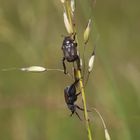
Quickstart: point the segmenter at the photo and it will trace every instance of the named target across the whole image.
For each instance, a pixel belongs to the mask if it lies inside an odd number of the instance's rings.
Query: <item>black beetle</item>
[[[66,69],[65,60],[67,60],[69,62],[75,62],[76,61],[77,62],[77,66],[80,71],[80,60],[79,56],[77,52],[77,43],[75,41],[75,36],[74,34],[72,39],[72,36],[66,36],[63,41],[62,48],[64,56],[62,62],[63,60],[63,66],[65,75],[67,73]]]
[[[64,93],[65,101],[68,107],[71,111],[72,112],[70,116],[71,116],[75,113],[78,117],[80,119],[81,121],[81,119],[77,112],[76,113],[76,108],[78,108],[78,109],[83,111],[84,109],[81,108],[77,105],[75,103],[77,99],[77,96],[82,93],[80,92],[76,94],[76,85],[79,81],[80,80],[76,80],[72,85],[68,86],[64,89]]]

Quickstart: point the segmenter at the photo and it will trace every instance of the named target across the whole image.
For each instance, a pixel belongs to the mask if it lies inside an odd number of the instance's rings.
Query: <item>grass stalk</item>
[[[92,140],[92,136],[91,131],[89,119],[87,110],[86,99],[84,88],[83,80],[82,79],[82,75],[80,70],[76,70],[76,74],[78,79],[80,79],[79,83],[79,87],[82,95],[83,106],[84,110],[84,114],[86,125],[86,127],[88,135],[88,139],[91,140]],[[72,14],[70,13],[72,13],[70,4],[70,0],[66,0],[64,6],[65,6],[65,10],[67,14],[68,19],[70,24],[73,29],[74,33],[76,33],[75,25],[74,27],[73,25],[73,21],[72,23],[73,19]],[[77,36],[76,38],[76,42],[78,43]]]
[[[89,140],[92,140],[92,136],[91,131],[89,119],[87,110],[86,99],[85,93],[84,89],[83,82],[81,74],[81,71],[79,70],[77,70],[77,76],[80,80],[79,83],[80,89],[82,96],[83,106],[84,110],[84,114],[86,123],[86,127],[88,134],[88,136]]]

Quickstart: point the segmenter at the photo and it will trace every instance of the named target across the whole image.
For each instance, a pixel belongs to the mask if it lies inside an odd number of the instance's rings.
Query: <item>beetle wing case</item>
[[[69,62],[73,62],[78,58],[77,51],[77,43],[75,43],[73,39],[69,36],[67,36],[66,38],[65,36],[63,43],[62,48],[65,59]]]

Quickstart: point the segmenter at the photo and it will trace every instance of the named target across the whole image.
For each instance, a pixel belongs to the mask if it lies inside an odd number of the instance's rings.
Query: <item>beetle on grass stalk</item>
[[[64,73],[67,74],[66,66],[65,64],[65,60],[67,60],[67,62],[74,62],[72,63],[76,62],[77,64],[78,70],[81,70],[80,65],[80,60],[77,49],[77,43],[75,42],[75,38],[76,34],[72,34],[74,35],[66,36],[63,41],[62,48],[64,56],[62,60],[63,63]]]
[[[82,120],[76,110],[77,109],[82,110],[80,111],[84,111],[84,109],[80,107],[76,104],[74,103],[77,101],[77,97],[82,93],[80,92],[77,93],[76,88],[77,85],[79,81],[79,79],[76,80],[76,81],[69,86],[68,86],[64,89],[64,93],[65,101],[69,109],[70,111],[71,109],[71,113],[70,116],[71,116],[75,113],[78,117],[81,121]],[[89,112],[90,112],[92,111],[86,110]]]
[[[77,80],[72,84],[69,86],[68,86],[64,89],[64,93],[65,101],[68,107],[71,111],[71,115],[69,116],[71,116],[75,113],[77,115],[80,120],[81,120],[80,116],[79,115],[76,110],[76,109],[83,110],[81,111],[85,110],[74,103],[76,102],[78,95],[82,94],[80,93],[82,92],[76,93],[76,85],[78,84],[79,80],[80,79]]]

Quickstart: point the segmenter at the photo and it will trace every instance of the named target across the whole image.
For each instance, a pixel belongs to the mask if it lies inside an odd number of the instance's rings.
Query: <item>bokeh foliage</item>
[[[106,121],[111,137],[115,140],[138,140],[140,137],[139,131],[140,117],[140,62],[139,64],[140,44],[140,17],[140,1],[120,0],[105,0],[97,1],[95,7],[92,0],[86,1],[76,1],[76,21],[78,29],[78,33],[80,48],[82,48],[83,38],[83,31],[90,16],[94,17],[95,24],[93,26],[89,43],[86,49],[87,53],[87,59],[95,44],[97,45],[96,54],[95,67],[93,72],[90,77],[86,90],[87,99],[89,108],[94,107],[98,108]],[[66,107],[63,96],[63,88],[73,81],[62,73],[56,72],[40,73],[26,73],[18,71],[10,71],[6,72],[0,71],[0,140],[52,140],[57,139],[66,140],[87,139],[86,130],[84,124],[78,120],[76,116],[69,118],[69,111]],[[50,68],[62,68],[61,60],[62,58],[61,46],[63,38],[60,36],[66,34],[62,17],[63,7],[59,0],[33,0],[0,0],[0,69],[15,67],[23,67],[33,65],[41,65]],[[104,139],[104,135],[102,126],[96,114],[90,117],[93,121],[92,130],[95,139]],[[79,98],[79,105],[81,102],[81,98]]]

